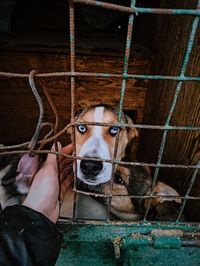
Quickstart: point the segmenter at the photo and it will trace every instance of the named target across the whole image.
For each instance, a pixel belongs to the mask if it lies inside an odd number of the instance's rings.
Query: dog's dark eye
[[[115,183],[122,185],[124,185],[124,182],[122,178],[119,174],[116,173],[114,179]]]
[[[83,134],[87,131],[87,127],[84,125],[78,125],[77,128],[80,133]]]
[[[114,137],[115,136],[117,135],[119,128],[117,127],[110,127],[109,130],[110,135]]]

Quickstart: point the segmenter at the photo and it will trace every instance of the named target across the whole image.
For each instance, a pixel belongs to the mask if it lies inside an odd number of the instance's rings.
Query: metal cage
[[[74,151],[72,156],[62,154],[75,160],[85,158],[76,156],[75,143],[76,143],[74,127],[78,124],[75,120],[76,106],[76,94],[75,87],[76,77],[100,77],[105,78],[114,77],[122,79],[120,97],[118,109],[118,123],[114,126],[121,127],[129,127],[129,124],[121,124],[123,106],[126,90],[127,79],[157,80],[169,80],[178,81],[167,117],[164,125],[153,125],[135,124],[134,128],[145,129],[160,130],[163,132],[159,150],[159,155],[156,163],[134,162],[120,162],[115,159],[119,138],[115,143],[115,157],[111,160],[103,160],[114,165],[120,163],[126,165],[137,165],[155,167],[152,190],[149,196],[140,196],[143,198],[154,198],[153,192],[158,176],[160,168],[173,168],[192,169],[193,173],[188,187],[184,196],[180,196],[182,203],[176,220],[172,223],[152,222],[147,221],[147,217],[150,207],[149,203],[142,221],[126,223],[122,222],[104,221],[90,221],[74,219],[60,219],[59,227],[64,234],[63,248],[60,257],[58,261],[58,265],[78,265],[82,264],[97,265],[115,265],[116,261],[121,265],[183,265],[197,265],[200,263],[199,238],[200,229],[198,224],[184,223],[179,221],[188,200],[192,199],[197,201],[200,197],[190,196],[191,189],[196,179],[200,166],[200,160],[197,165],[163,164],[162,160],[168,132],[173,130],[192,131],[199,131],[200,127],[182,126],[172,126],[171,121],[184,81],[193,81],[200,82],[200,77],[186,76],[186,71],[191,53],[196,32],[199,25],[200,9],[200,1],[198,0],[196,9],[168,9],[148,8],[136,7],[136,0],[131,0],[131,7],[122,6],[104,2],[89,0],[69,0],[69,7],[70,31],[70,72],[38,73],[32,70],[30,74],[10,73],[0,72],[0,77],[10,77],[29,78],[29,82],[38,104],[40,112],[36,129],[31,141],[13,146],[0,147],[1,154],[30,153],[38,154],[52,152],[49,150],[43,150],[43,145],[49,142],[55,141],[71,126],[73,130],[73,139]],[[128,74],[128,68],[134,21],[134,16],[141,13],[194,16],[187,46],[180,71],[179,76],[146,75]],[[115,11],[127,13],[129,17],[124,58],[123,72],[121,74],[103,73],[77,72],[75,68],[75,17],[74,12],[76,3],[94,6]],[[56,118],[55,125],[43,122],[43,117],[44,111],[43,104],[34,82],[34,76],[41,78],[55,76],[57,77],[66,76],[70,77],[71,87],[71,123],[58,132],[57,129],[58,118],[55,106],[47,90],[45,93]],[[44,139],[39,140],[40,131],[45,126],[51,127],[50,134],[54,132],[53,136],[47,135]],[[76,174],[75,172],[74,192],[95,196],[106,196],[78,190],[76,187]],[[100,126],[109,126],[112,124],[94,123],[87,123]],[[37,143],[40,149],[35,149]],[[114,174],[114,166],[111,173]],[[112,193],[108,197],[112,199]],[[93,242],[96,248],[91,246]],[[76,258],[73,257],[79,252]],[[76,199],[75,204],[74,211],[76,207]]]

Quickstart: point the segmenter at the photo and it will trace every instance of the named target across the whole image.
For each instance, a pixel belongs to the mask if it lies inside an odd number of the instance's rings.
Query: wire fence
[[[151,193],[148,195],[142,196],[130,195],[130,198],[139,198],[148,200],[147,207],[143,219],[143,223],[147,219],[150,208],[151,200],[159,196],[155,196],[153,192],[157,181],[160,168],[170,168],[193,169],[193,173],[185,195],[183,196],[173,196],[175,198],[179,198],[183,200],[176,222],[179,222],[187,201],[191,199],[200,201],[200,197],[189,196],[200,167],[200,161],[195,165],[169,164],[162,163],[163,155],[166,144],[167,133],[174,130],[189,131],[199,131],[200,127],[184,126],[174,126],[170,125],[173,114],[184,82],[188,82],[193,81],[200,82],[200,77],[186,76],[186,71],[193,46],[195,35],[199,26],[200,8],[200,0],[199,0],[195,9],[172,9],[146,8],[136,7],[136,0],[131,0],[130,7],[103,2],[90,0],[69,0],[70,54],[70,72],[37,73],[34,69],[28,74],[0,72],[0,77],[13,78],[28,78],[31,89],[37,101],[39,113],[36,129],[31,140],[27,142],[16,145],[0,147],[0,154],[6,154],[29,153],[36,154],[53,153],[57,155],[62,155],[68,158],[75,160],[74,179],[74,187],[75,195],[74,202],[73,219],[76,219],[75,214],[77,200],[76,199],[77,193],[98,197],[105,197],[109,198],[108,210],[110,210],[111,199],[114,197],[124,197],[124,195],[113,195],[113,178],[116,164],[122,165],[147,166],[155,168]],[[88,159],[87,157],[76,156],[76,143],[75,126],[82,124],[76,121],[75,115],[76,111],[76,77],[98,77],[108,78],[112,77],[122,79],[120,97],[118,109],[118,123],[85,122],[86,125],[107,126],[114,126],[126,128],[131,127],[142,129],[146,129],[159,130],[163,131],[162,138],[160,145],[158,158],[156,163],[136,162],[130,162],[120,161],[116,159],[119,142],[119,132],[116,138],[113,158],[111,160],[92,158],[90,160],[106,162],[112,164],[112,177],[110,185],[110,195],[88,192],[77,189],[77,166],[76,164],[77,160]],[[131,46],[132,42],[134,18],[138,13],[158,14],[169,15],[190,15],[194,16],[190,34],[185,54],[180,71],[179,76],[151,75],[146,75],[128,74],[128,68]],[[76,3],[80,4],[89,5],[121,12],[126,12],[129,16],[124,59],[124,65],[122,74],[102,73],[77,72],[75,68],[75,17],[74,13]],[[177,81],[177,84],[168,114],[164,125],[150,125],[136,124],[132,125],[122,123],[122,115],[125,95],[126,93],[126,84],[128,79],[159,80],[168,80]],[[53,77],[70,77],[71,91],[71,123],[67,125],[58,132],[58,113],[55,105],[49,93],[47,88],[43,87],[44,93],[55,116],[55,123],[44,122],[44,107],[40,96],[35,85],[34,77],[40,78]],[[54,142],[57,143],[58,138],[65,133],[71,126],[72,130],[72,141],[74,149],[72,155],[68,155],[58,152],[58,147],[54,153],[49,150],[44,150],[44,146],[48,143]],[[43,127],[49,127],[49,132],[40,140],[40,133]],[[172,196],[164,196],[172,198]]]

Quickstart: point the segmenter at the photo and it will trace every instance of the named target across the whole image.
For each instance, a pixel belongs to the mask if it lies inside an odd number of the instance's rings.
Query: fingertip
[[[57,142],[59,152],[62,148],[62,144],[58,141]]]
[[[49,153],[47,157],[46,163],[52,162],[50,163],[56,164],[57,162],[56,158],[56,154],[54,154],[54,152],[60,152],[62,148],[62,146],[60,142],[58,141],[52,145],[51,152],[53,152],[53,153]]]
[[[56,152],[56,151],[60,152],[62,148],[62,146],[60,142],[58,141],[56,142],[52,145],[51,151]]]
[[[68,154],[72,153],[73,149],[73,146],[71,142],[70,144],[69,144],[66,146],[62,148],[62,153],[64,153]]]

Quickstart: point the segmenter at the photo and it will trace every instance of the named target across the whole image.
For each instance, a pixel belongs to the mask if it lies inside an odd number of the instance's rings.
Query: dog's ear
[[[34,176],[37,171],[39,168],[39,158],[37,155],[33,157],[29,156],[28,154],[24,154],[20,159],[17,169],[17,173],[18,173],[15,180],[15,184],[18,192],[22,194],[24,194],[28,193],[29,190]]]
[[[130,143],[132,139],[138,137],[138,132],[136,128],[132,127],[127,127],[128,135],[128,140]],[[128,125],[134,125],[134,124],[132,120],[129,116],[125,115],[126,120]]]
[[[156,196],[161,196],[163,197],[153,198],[151,201],[151,206],[154,207],[161,204],[165,202],[173,201],[179,204],[183,203],[182,202],[181,198],[175,198],[180,196],[177,191],[170,186],[162,182],[158,182],[154,189],[153,195]],[[172,196],[171,198],[169,197]]]

